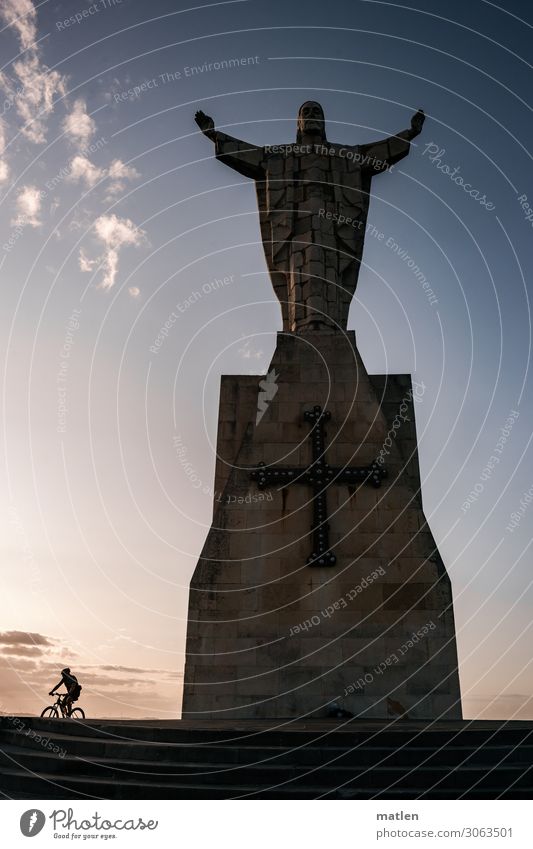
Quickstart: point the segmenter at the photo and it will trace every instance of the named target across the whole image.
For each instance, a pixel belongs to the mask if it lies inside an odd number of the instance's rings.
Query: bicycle
[[[59,718],[60,712],[62,718],[70,718],[79,720],[85,718],[84,710],[79,707],[71,709],[70,714],[64,703],[65,699],[68,695],[68,693],[58,693],[56,702],[51,706],[46,707],[41,714],[41,718]]]

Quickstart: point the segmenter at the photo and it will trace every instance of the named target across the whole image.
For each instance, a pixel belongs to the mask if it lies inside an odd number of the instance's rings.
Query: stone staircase
[[[299,799],[331,798],[342,799],[454,799],[531,798],[533,794],[533,723],[468,721],[426,723],[405,721],[386,723],[334,720],[264,722],[244,721],[130,721],[104,720],[80,722],[21,717],[0,717],[0,790],[4,797],[50,799],[123,799],[266,798]]]

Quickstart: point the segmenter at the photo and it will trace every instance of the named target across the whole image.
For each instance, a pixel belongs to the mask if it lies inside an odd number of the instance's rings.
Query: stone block
[[[343,652],[340,638],[332,638],[328,640],[324,638],[312,637],[308,637],[301,640],[301,656],[302,662],[311,662],[315,665],[319,665],[325,668],[332,668],[343,663]]]
[[[413,582],[403,584],[398,584],[388,583],[383,586],[383,605],[386,610],[394,610],[409,611],[413,608],[420,610],[426,610],[429,605],[429,595],[431,592],[431,585]]]
[[[242,618],[235,624],[236,637],[255,638],[262,637],[266,639],[275,639],[279,632],[279,628],[272,614],[268,616],[257,616]]]
[[[251,695],[261,698],[278,695],[279,691],[279,674],[277,670],[270,670],[254,667],[250,668],[244,667],[239,670],[239,676],[236,683],[238,691],[241,696]]]
[[[253,587],[257,588],[277,582],[280,578],[281,574],[281,563],[279,559],[273,558],[270,558],[257,561],[249,561],[242,563],[240,568],[241,582],[244,587]]]
[[[403,458],[416,447],[416,432],[411,421],[403,432],[398,432],[383,456],[390,476],[378,491],[368,486],[332,485],[326,493],[331,545],[337,556],[336,567],[311,569],[304,564],[312,548],[313,494],[308,486],[273,487],[270,502],[216,503],[216,526],[209,533],[192,583],[185,688],[185,709],[210,706],[202,715],[257,718],[318,715],[341,688],[401,648],[416,630],[433,621],[436,628],[402,655],[397,665],[374,677],[371,688],[343,699],[345,706],[364,717],[387,718],[386,696],[392,691],[411,702],[418,717],[443,708],[452,716],[459,693],[450,582],[435,583],[442,565],[430,561],[435,544],[415,492],[420,484],[416,461],[406,472]],[[305,467],[311,462],[310,427],[302,420],[303,412],[317,404],[330,410],[331,418],[326,427],[326,456],[330,465],[360,465],[374,459],[382,449],[405,389],[400,379],[369,378],[355,346],[355,334],[313,333],[280,334],[272,365],[280,375],[278,395],[269,406],[259,427],[255,426],[259,377],[224,378],[221,383],[221,420],[217,448],[216,487],[236,497],[259,492],[244,467],[263,462]],[[386,572],[352,599],[345,596],[380,565]],[[301,286],[309,299],[321,295],[325,284],[315,278]],[[435,679],[451,668],[449,692]],[[219,672],[229,668],[233,673],[221,682]],[[205,681],[195,682],[196,668]],[[435,683],[437,696],[428,695]]]

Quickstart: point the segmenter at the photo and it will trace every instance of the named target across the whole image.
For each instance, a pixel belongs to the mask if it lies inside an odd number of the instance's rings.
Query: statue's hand
[[[425,120],[425,115],[424,110],[420,109],[411,117],[411,126],[412,138],[420,134]]]
[[[203,111],[200,110],[195,113],[195,120],[201,131],[206,134],[212,133],[215,129],[215,125],[213,120],[210,116],[206,115]]]

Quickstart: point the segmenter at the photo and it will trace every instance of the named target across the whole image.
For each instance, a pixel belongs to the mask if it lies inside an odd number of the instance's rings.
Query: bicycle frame
[[[70,715],[65,706],[64,702],[69,693],[58,693],[56,701],[53,706],[58,707],[60,711],[63,718],[69,718]],[[70,707],[72,711],[72,703]]]
[[[67,710],[65,702],[69,695],[68,693],[58,693],[56,699],[55,703],[44,708],[41,714],[41,717],[46,718],[52,718],[85,719],[85,713],[81,707],[74,707],[72,702],[70,705],[70,710]]]

